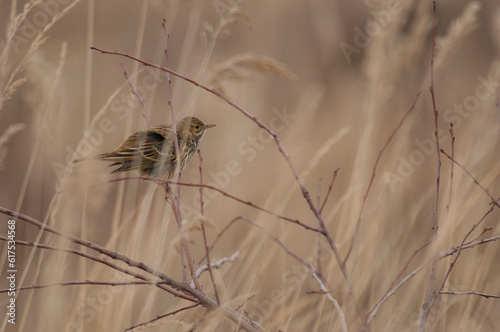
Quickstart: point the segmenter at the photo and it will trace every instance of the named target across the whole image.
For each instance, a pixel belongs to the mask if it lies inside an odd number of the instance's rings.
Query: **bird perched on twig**
[[[146,130],[142,130],[135,133],[128,138],[119,146],[111,152],[100,154],[96,158],[114,162],[108,166],[120,166],[110,173],[115,173],[133,170],[139,170],[142,175],[166,180],[170,179],[174,176],[177,166],[177,156],[174,137],[174,133],[172,125],[160,125]],[[205,125],[202,121],[195,117],[186,117],[177,122],[176,130],[180,157],[180,165],[181,171],[185,166],[196,151],[206,129],[214,127],[214,124]]]

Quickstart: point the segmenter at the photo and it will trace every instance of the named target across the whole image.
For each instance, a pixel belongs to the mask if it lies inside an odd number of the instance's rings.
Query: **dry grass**
[[[318,234],[204,188],[204,217],[200,213],[199,187],[182,187],[181,208],[189,245],[197,267],[205,253],[200,224],[204,224],[210,244],[232,219],[244,215],[221,236],[210,256],[213,263],[240,250],[238,258],[212,271],[221,302],[273,331],[343,331],[341,311],[349,331],[360,331],[368,319],[370,331],[416,331],[429,283],[430,261],[435,253],[459,246],[469,231],[491,207],[488,195],[458,166],[442,156],[438,213],[439,232],[434,243],[414,253],[432,238],[436,175],[433,108],[429,92],[432,7],[430,2],[378,1],[348,5],[341,1],[308,3],[300,1],[267,4],[241,0],[239,9],[231,9],[229,0],[205,2],[94,2],[94,12],[87,12],[89,2],[61,5],[29,34],[28,26],[48,12],[37,2],[1,2],[0,11],[2,25],[0,61],[0,207],[15,210],[155,268],[178,280],[182,279],[178,230],[172,210],[158,185],[136,180],[113,182],[105,164],[93,160],[72,168],[71,160],[109,150],[134,130],[146,128],[140,103],[132,95],[118,63],[123,61],[135,86],[148,105],[152,124],[170,122],[165,74],[120,58],[89,51],[90,46],[120,51],[163,65],[165,42],[161,24],[165,16],[169,33],[169,66],[174,70],[218,90],[277,132],[318,208],[326,197],[334,171],[340,168],[321,216],[343,259],[353,245],[346,266],[348,283],[327,241]],[[435,88],[442,148],[451,155],[450,121],[454,123],[454,156],[494,198],[500,196],[499,174],[500,16],[496,2],[439,1],[436,20]],[[203,156],[203,182],[273,212],[317,228],[319,223],[304,199],[293,174],[270,135],[224,101],[177,78],[171,77],[176,118],[191,115],[218,126],[206,134],[200,148]],[[18,293],[16,328],[2,321],[7,331],[119,331],[191,304],[150,285],[77,285],[25,290]],[[50,251],[17,245],[18,285],[40,285],[71,281],[127,282],[133,279],[110,268],[65,252]],[[426,331],[496,331],[500,312],[500,300],[478,295],[439,295],[427,322]],[[500,295],[499,241],[463,249],[442,290]],[[210,312],[197,306],[137,329],[147,331],[236,331],[238,327],[219,310]],[[48,234],[18,220],[16,238],[73,249],[77,247],[64,239]],[[496,206],[465,242],[500,236]],[[272,234],[301,259],[319,268],[330,295],[316,293],[321,287],[315,277],[268,235]],[[370,192],[365,196],[378,154],[421,90],[418,103],[382,154]],[[182,175],[182,182],[199,183],[198,159],[194,156]],[[438,287],[457,253],[441,259],[437,272]],[[215,298],[208,272],[199,279],[208,297]],[[2,254],[0,288],[6,288],[6,255]],[[2,217],[0,233],[6,234],[7,215]],[[372,316],[372,309],[386,295],[391,294]],[[341,45],[351,47],[348,59],[343,55]],[[394,294],[389,291],[410,276]]]

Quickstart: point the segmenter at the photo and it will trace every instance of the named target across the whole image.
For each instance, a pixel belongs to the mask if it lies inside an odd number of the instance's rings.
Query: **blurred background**
[[[176,221],[160,187],[152,183],[136,180],[109,182],[126,175],[109,174],[106,162],[90,160],[74,165],[73,160],[112,150],[133,132],[147,127],[140,104],[133,95],[119,63],[123,64],[145,102],[153,125],[172,122],[168,102],[171,98],[177,119],[190,115],[217,126],[207,132],[200,146],[204,182],[272,211],[314,227],[319,227],[288,165],[268,133],[223,100],[171,75],[173,94],[169,96],[166,74],[125,58],[92,51],[90,47],[122,52],[164,66],[166,41],[162,18],[168,32],[168,66],[173,70],[218,91],[268,125],[279,137],[317,206],[324,202],[335,170],[339,169],[322,216],[343,258],[350,252],[346,267],[353,290],[351,294],[330,247],[317,234],[206,189],[204,193],[204,215],[209,243],[232,219],[243,215],[275,236],[305,261],[321,265],[321,270],[341,308],[349,331],[358,331],[387,292],[416,269],[422,268],[378,308],[368,327],[373,331],[416,331],[429,285],[430,258],[460,244],[474,225],[480,224],[464,242],[500,236],[497,208],[488,214],[491,199],[465,172],[441,154],[439,201],[436,209],[437,159],[432,101],[429,93],[433,6],[431,1],[300,1],[272,2],[242,0],[178,1],[47,1],[0,1],[0,206],[22,213],[144,263],[178,280],[182,279]],[[497,1],[444,1],[437,2],[435,25],[434,87],[439,118],[440,147],[456,158],[494,198],[499,196],[499,185],[500,7]],[[325,295],[307,293],[321,290],[314,277],[261,230],[246,221],[237,221],[220,239],[211,254],[212,262],[241,251],[237,260],[213,271],[221,300],[271,331],[342,331],[342,319]],[[19,292],[15,327],[3,320],[2,327],[8,331],[120,331],[190,304],[151,286],[84,286],[55,286]],[[17,246],[17,285],[43,285],[82,280],[121,282],[133,280],[127,275],[68,253]],[[499,299],[457,294],[439,296],[427,321],[427,331],[496,331],[500,309]],[[463,251],[442,290],[500,295],[499,243],[491,241]],[[198,307],[141,327],[145,331],[236,331],[239,327],[221,316]],[[198,188],[181,188],[182,213],[196,265],[204,253]],[[72,248],[82,249],[64,239],[46,234],[20,220],[16,223],[16,238]],[[195,155],[181,175],[184,182],[199,183],[199,158]],[[378,154],[420,94],[416,105],[382,153],[370,191],[364,200]],[[0,289],[7,288],[6,245],[2,241]],[[434,244],[413,254],[432,238],[433,217],[437,210],[440,231]],[[439,286],[455,255],[440,260],[436,282]],[[207,273],[200,278],[207,295],[215,296]],[[0,233],[6,234],[9,216],[1,215]],[[455,140],[453,149],[449,129],[452,121]],[[3,311],[9,298],[1,295]]]

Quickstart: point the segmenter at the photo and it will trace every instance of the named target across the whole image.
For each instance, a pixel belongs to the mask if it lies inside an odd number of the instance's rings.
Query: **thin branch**
[[[148,282],[155,282],[158,286],[160,288],[174,295],[185,299],[194,302],[197,300],[195,298],[182,293],[165,285],[159,285],[162,284],[169,284],[166,281],[162,282],[155,281],[145,276],[120,266],[105,259],[84,252],[79,250],[67,248],[63,248],[45,244],[32,242],[30,241],[15,240],[16,244],[21,245],[37,248],[50,250],[71,253],[108,266],[118,271]],[[0,240],[5,241],[10,241],[7,237],[0,235]],[[51,233],[51,227],[46,225],[45,230]],[[18,218],[22,219],[21,217]]]
[[[418,92],[415,99],[413,103],[406,113],[402,118],[389,137],[382,148],[379,152],[373,167],[372,174],[367,188],[363,198],[362,204],[356,224],[353,236],[351,240],[348,252],[342,263],[345,265],[352,251],[356,236],[357,236],[363,215],[367,200],[369,194],[375,177],[378,164],[383,154],[394,137],[409,115],[413,111],[420,96],[420,92]]]
[[[387,293],[383,297],[371,311],[368,319],[367,324],[370,324],[375,317],[382,304],[388,299],[392,296],[407,282],[420,271],[428,264],[435,258],[433,258],[418,267],[410,273],[398,283]],[[476,246],[500,240],[500,235],[474,242],[468,243],[462,246],[462,250],[469,249],[476,247]],[[439,253],[436,257],[440,260],[453,254],[458,251],[458,246],[450,248],[446,251]]]
[[[431,62],[430,68],[431,72],[431,81],[430,90],[433,108],[434,120],[434,132],[436,140],[437,154],[437,171],[436,188],[435,209],[433,217],[434,221],[433,229],[435,234],[437,235],[438,227],[439,227],[438,222],[439,192],[440,177],[441,159],[439,151],[440,151],[439,132],[439,116],[436,103],[434,84],[434,62],[435,40],[435,27],[436,1],[433,1],[433,10],[432,33]]]
[[[434,62],[435,40],[435,28],[436,6],[436,1],[433,1],[432,39],[430,69],[430,80],[431,78],[430,90],[432,102],[434,118],[434,132],[436,141],[437,155],[436,185],[435,199],[433,217],[433,226],[432,241],[436,240],[438,236],[439,218],[438,212],[439,208],[440,179],[441,161],[440,150],[438,112],[436,102],[434,84]],[[428,288],[426,298],[422,307],[418,331],[421,332],[425,331],[427,320],[434,303],[437,296],[435,289],[436,285],[437,267],[439,260],[437,255],[433,260],[429,277]]]
[[[238,221],[242,220],[249,223],[263,232],[280,247],[287,255],[291,257],[304,267],[311,272],[311,274],[317,281],[323,291],[327,291],[329,287],[326,286],[326,281],[318,272],[313,266],[314,265],[308,263],[292,251],[280,240],[272,234],[256,223],[252,220],[244,216],[238,216],[230,221],[224,228],[217,236],[210,248],[210,252],[214,248],[217,242],[227,231],[233,225]],[[328,299],[332,302],[339,315],[341,318],[344,329],[344,332],[347,332],[347,327],[344,315],[337,301],[331,294],[327,294]]]
[[[148,128],[151,128],[151,124],[149,116],[149,114],[146,103],[143,97],[139,94],[129,76],[126,69],[124,64],[123,63],[119,63],[120,67],[123,69],[124,75],[126,78],[131,88],[132,95],[133,94],[134,94],[141,104],[143,111],[143,116],[147,124]]]
[[[321,205],[321,191],[322,183],[322,179],[321,176],[318,180],[318,182],[316,194],[316,198],[317,202],[316,201],[316,206],[320,207]],[[321,212],[321,209],[320,210]]]
[[[238,216],[231,220],[218,234],[210,247],[210,252],[211,252],[219,240],[229,229],[232,226],[238,221],[242,220],[247,222],[262,231],[270,238],[282,248],[285,252],[287,254],[305,267],[309,269],[310,264],[305,261],[285,246],[280,240],[265,229],[259,225],[249,218],[244,216]],[[202,261],[206,258],[204,257],[200,260]]]
[[[174,141],[175,145],[176,156],[181,156],[180,155],[180,152],[178,139],[176,129],[177,122],[175,116],[173,104],[173,97],[171,85],[170,72],[166,71],[167,84],[168,88],[168,95],[169,97],[168,102],[173,128]],[[169,34],[166,27],[166,20],[167,19],[163,18],[162,23],[162,27],[164,31],[165,39],[165,47],[164,51],[165,59],[165,68],[169,68],[169,59],[168,55],[169,47]],[[182,158],[178,157],[176,161],[177,163],[177,173],[176,171],[177,182],[180,182],[181,172],[181,159]],[[179,202],[180,196],[180,189],[178,186],[176,195]]]
[[[198,279],[196,276],[192,258],[183,230],[181,223],[178,227],[180,235],[181,248],[183,248],[183,251],[186,257],[187,262],[192,280],[194,283],[197,290],[202,293],[202,289]],[[178,202],[175,197],[172,197],[172,209],[174,213],[176,220],[182,221],[180,214],[180,209],[178,205]],[[167,185],[165,188],[166,193],[168,192]],[[182,255],[182,250],[181,253]]]
[[[474,291],[464,292],[457,292],[445,291],[441,291],[440,294],[449,295],[476,295],[481,296],[487,298],[495,298],[500,299],[500,295],[496,295],[479,292]]]
[[[496,93],[495,107],[496,109],[497,121],[500,121],[500,85],[498,88],[497,86]],[[500,46],[500,29],[498,30],[497,31],[497,39],[498,43],[497,47]],[[499,53],[497,58],[500,60],[500,53]],[[499,77],[497,74],[497,81]]]
[[[386,293],[387,294],[391,291],[396,283],[407,269],[410,263],[417,254],[431,243],[430,241],[429,241],[414,251],[413,253],[404,266],[400,272],[396,277],[389,287]],[[369,312],[369,314],[373,313],[382,301],[384,300],[385,296],[381,298]]]
[[[117,282],[107,282],[84,280],[86,281],[71,281],[40,285],[31,285],[19,287],[14,290],[21,291],[35,289],[42,289],[46,288],[57,287],[89,285],[116,286],[120,286],[143,285],[151,285],[155,286],[167,283],[165,281],[161,281],[145,280],[139,281]],[[1,289],[0,293],[6,293],[13,289]],[[60,251],[59,249],[56,250]]]
[[[214,277],[212,272],[209,252],[204,221],[201,221],[201,226],[204,243],[205,250],[207,261],[207,267],[211,280],[213,286],[216,299],[218,304],[220,305],[220,301]],[[199,167],[200,177],[200,185],[204,184],[203,183],[203,177],[202,164],[203,160],[200,149],[197,150],[198,154],[200,163]],[[204,217],[203,204],[204,206],[203,197],[203,191],[202,193],[203,188],[201,185],[199,189],[200,193],[200,210],[202,218]],[[199,279],[198,270],[196,274]]]
[[[500,207],[498,200],[493,197],[486,188],[481,185],[481,184],[468,170],[452,157],[445,152],[445,151],[441,149],[440,151],[454,163],[456,164],[467,173],[476,184],[490,197],[491,201],[491,203],[498,207]]]
[[[253,295],[249,296],[249,297],[234,309],[237,311],[242,307],[244,306],[244,304],[256,296],[254,295]]]
[[[445,275],[439,288],[438,289],[437,293],[440,293],[443,289],[448,278],[460,255],[465,242],[470,235],[485,219],[490,213],[494,210],[495,206],[491,206],[490,208],[477,223],[473,225],[469,231],[464,237],[457,251],[457,254],[452,262],[451,262],[449,267]]]
[[[318,233],[317,238],[316,262],[317,266],[317,271],[320,276],[322,276],[322,266],[321,261],[322,251],[321,240],[322,238],[320,233]]]
[[[321,214],[325,206],[330,194],[332,190],[333,185],[338,173],[339,169],[338,167],[334,172],[329,188],[322,205],[321,206],[319,211]]]
[[[450,173],[450,177],[449,196],[448,203],[446,207],[448,211],[449,211],[451,204],[453,189],[454,168],[454,164],[452,162]],[[454,158],[455,149],[455,145],[454,126],[452,122],[450,122],[450,130],[449,130],[451,138],[451,150],[452,158]]]
[[[368,317],[367,324],[370,324],[371,322],[375,317],[378,312],[378,311],[383,303],[392,296],[408,281],[412,278],[430,262],[426,262],[410,273],[398,283],[397,283],[395,287],[393,288],[382,297],[377,304],[372,310]]]
[[[345,316],[337,300],[331,295],[331,291],[328,291],[328,289],[324,283],[324,279],[319,275],[317,273],[313,273],[313,276],[316,280],[320,286],[320,287],[326,296],[332,303],[338,314],[339,314],[342,325],[342,328],[343,332],[348,332],[347,324],[346,321]]]
[[[477,236],[473,238],[468,242],[472,242],[475,241],[479,238],[484,234],[489,231],[493,230],[493,228],[491,227],[486,227],[484,228],[483,228],[482,232],[477,235]]]
[[[229,257],[224,257],[220,259],[215,262],[210,263],[210,265],[206,264],[201,266],[197,269],[196,274],[199,278],[202,274],[203,272],[207,271],[211,271],[212,267],[214,269],[218,269],[223,265],[226,263],[230,262],[234,262],[239,256],[241,251],[239,250]]]
[[[199,159],[199,164],[200,184],[199,190],[200,196],[200,212],[203,217],[204,215],[204,210],[203,191],[203,175],[202,164],[203,160],[200,149],[197,150],[197,151]]]
[[[181,240],[181,262],[183,270],[183,281],[187,283],[186,266],[184,258],[188,261],[191,276],[195,278],[194,270],[190,256],[189,248],[187,244],[182,226],[182,217],[180,209],[180,187],[176,186],[176,194],[171,195],[170,187],[168,183],[165,184],[165,197],[168,202],[169,196],[172,196],[172,207],[176,220]],[[165,71],[166,75],[168,91],[168,105],[171,118],[175,152],[177,157],[176,160],[176,176],[177,182],[180,182],[181,176],[181,157],[177,132],[177,123],[174,110],[172,97],[171,82],[169,72]],[[166,21],[164,17],[162,21],[162,26],[165,36],[165,45],[164,54],[165,68],[168,68],[168,47],[169,35],[166,29]],[[198,290],[201,291],[201,287],[196,279],[195,284]]]
[[[466,244],[462,246],[461,250],[468,249],[487,243],[492,242],[499,240],[500,240],[500,235],[496,236],[476,241],[470,241]],[[459,248],[459,246],[455,246],[444,252],[440,253],[439,258],[441,259],[454,254],[454,253],[458,252]]]
[[[166,182],[173,184],[190,187],[201,187],[209,189],[216,191],[220,193],[224,196],[241,203],[249,206],[256,209],[274,216],[278,218],[298,225],[308,230],[316,232],[323,233],[323,231],[319,229],[304,224],[298,220],[294,219],[281,215],[269,210],[259,206],[249,201],[246,201],[228,193],[225,191],[216,187],[210,185],[202,184],[189,183],[170,181],[161,181]],[[110,183],[122,181],[138,179],[139,180],[148,180],[156,182],[160,180],[156,179],[147,177],[126,177],[108,181]]]
[[[124,332],[130,331],[139,327],[145,326],[154,322],[161,319],[165,318],[165,317],[174,315],[180,312],[194,308],[200,305],[199,303],[195,303],[195,304],[181,308],[172,312],[166,314],[160,315],[153,319],[136,325],[125,329]]]

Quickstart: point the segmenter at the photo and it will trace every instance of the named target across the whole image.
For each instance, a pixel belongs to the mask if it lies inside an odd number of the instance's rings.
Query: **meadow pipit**
[[[166,180],[170,179],[174,176],[177,165],[177,157],[173,130],[172,125],[160,125],[146,130],[142,130],[133,134],[112,152],[100,154],[96,158],[114,162],[108,166],[121,166],[111,172],[112,173],[124,172],[131,170],[140,170],[142,175]],[[196,151],[206,129],[216,126],[212,124],[206,126],[202,121],[195,117],[186,117],[177,122],[176,130],[180,156],[180,166],[182,170]]]

